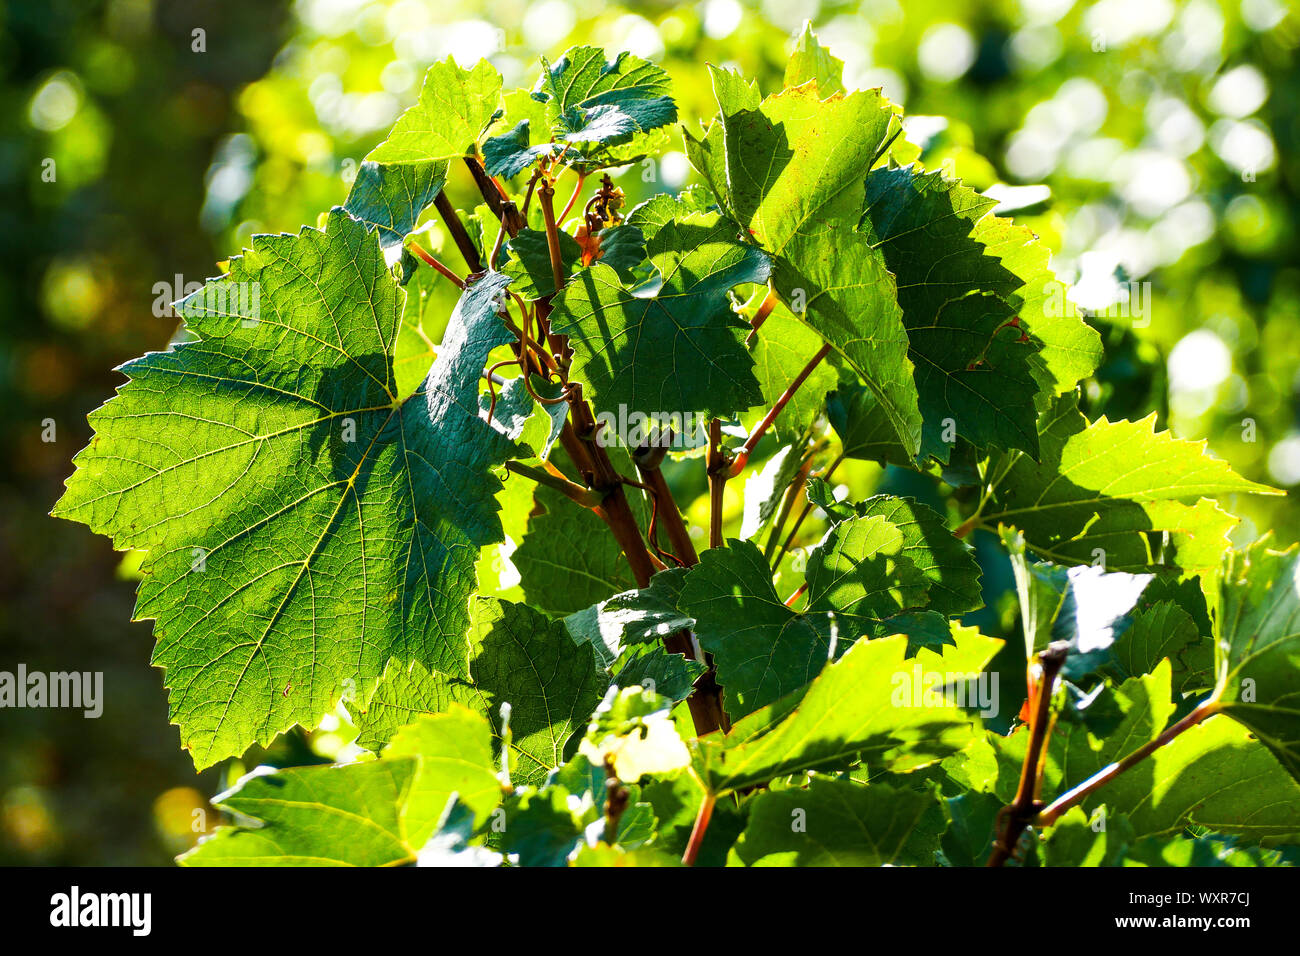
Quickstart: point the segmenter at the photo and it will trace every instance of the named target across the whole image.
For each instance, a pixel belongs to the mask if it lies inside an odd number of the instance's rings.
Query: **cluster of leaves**
[[[895,108],[877,91],[845,91],[838,61],[805,32],[777,93],[766,96],[736,73],[713,69],[717,118],[683,136],[701,185],[629,209],[607,174],[577,217],[565,219],[591,176],[639,161],[662,147],[676,114],[667,74],[651,63],[582,46],[544,67],[535,89],[506,92],[491,65],[433,64],[417,101],[364,163],[347,203],[296,235],[263,236],[180,307],[192,340],[124,365],[128,381],[92,418],[96,432],[55,511],[147,554],[136,617],[152,620],[181,740],[202,768],[343,707],[358,731],[356,756],[344,764],[253,773],[216,801],[236,818],[183,859],[190,865],[269,863],[545,865],[973,864],[993,854],[1046,863],[1284,862],[1300,832],[1300,562],[1261,543],[1234,553],[1218,496],[1269,492],[1154,423],[1086,419],[1076,395],[1101,358],[1097,333],[1060,309],[1047,254],[1028,230],[991,214],[992,200],[917,164]],[[1022,722],[1003,735],[982,722],[1002,705],[989,665],[1004,643],[960,622],[983,603],[971,535],[998,536],[1016,571],[1027,661],[1065,661],[1031,686]],[[676,467],[707,472],[711,546],[699,556],[661,469],[668,440],[694,419],[709,422],[707,442],[679,442]],[[843,459],[872,459],[915,474],[948,513],[908,496],[838,500],[829,478]],[[421,248],[417,225],[435,204],[471,272],[463,278]],[[464,287],[438,346],[423,339],[421,316],[430,282]],[[792,553],[794,511],[825,515],[826,533],[809,552]],[[750,469],[736,537],[724,537],[726,482]],[[444,189],[453,173],[471,175],[484,204],[451,210]],[[633,439],[608,424],[632,413],[671,424]],[[575,199],[556,215],[555,183],[571,172]],[[507,553],[525,602],[501,597]],[[1106,766],[1132,755],[1132,770],[1102,782]]]

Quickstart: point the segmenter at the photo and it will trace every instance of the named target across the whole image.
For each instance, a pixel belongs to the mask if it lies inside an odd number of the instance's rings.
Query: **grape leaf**
[[[462,69],[451,55],[429,67],[417,102],[400,116],[385,141],[376,146],[366,157],[368,161],[385,164],[417,164],[461,158],[474,146],[496,115],[501,103],[502,77],[488,61],[482,59],[470,70]]]
[[[1172,690],[1176,698],[1193,692],[1209,690],[1214,683],[1213,644],[1202,636],[1193,618],[1179,606],[1169,601],[1160,601],[1135,613],[1129,627],[1116,640],[1111,650],[1112,660],[1103,667],[1103,672],[1119,680],[1153,671],[1161,659],[1169,659],[1172,667]]]
[[[841,381],[836,391],[830,395],[827,405],[828,418],[839,439],[845,458],[859,459],[912,466],[912,458],[900,442],[879,401],[867,387]]]
[[[903,611],[925,606],[930,583],[926,573],[914,562],[913,553],[917,552],[927,561],[932,560],[925,545],[909,539],[900,528],[878,513],[868,516],[850,518],[835,525],[809,557],[806,576],[809,611],[833,611],[847,638],[878,634],[882,621]]]
[[[1091,818],[1077,805],[1057,821],[1045,835],[1040,845],[1045,866],[1092,867],[1123,865],[1125,853],[1132,838],[1132,829],[1123,815],[1098,812]]]
[[[808,498],[823,508],[836,526],[853,514],[860,518],[880,517],[898,529],[902,537],[900,563],[904,558],[929,581],[925,607],[940,614],[954,616],[981,607],[980,571],[969,546],[953,535],[940,515],[928,506],[912,498],[878,495],[859,502],[833,505],[824,497],[828,491],[824,483],[816,479],[808,485]]]
[[[1049,267],[1050,254],[1029,229],[990,213],[996,202],[937,172],[927,173],[914,166],[874,169],[867,178],[864,226],[870,229],[898,280],[899,298],[909,330],[931,324],[946,303],[975,291],[993,293],[1010,307],[1007,316],[1031,337],[1046,374],[1042,399],[1068,391],[1097,368],[1101,355],[1100,336],[1061,302],[1063,287]]]
[[[1205,454],[1205,443],[1175,439],[1168,432],[1155,432],[1155,414],[1139,422],[1098,420],[1090,423],[1080,414],[1072,395],[1058,399],[1040,422],[1041,463],[1017,451],[993,456],[987,470],[992,497],[979,520],[992,530],[1000,523],[1019,528],[1032,550],[1062,565],[1103,563],[1107,570],[1137,572],[1175,567],[1190,571],[1217,567],[1228,547],[1227,534],[1237,520],[1201,496],[1236,493],[1281,493],[1236,475],[1226,463]],[[1164,534],[1169,536],[1174,551],[1161,547]]]
[[[575,731],[583,727],[606,687],[591,647],[575,645],[562,622],[552,621],[527,605],[480,597],[472,603],[474,655],[470,663],[470,682],[426,669],[419,665],[391,666],[361,716],[359,744],[374,748],[420,715],[445,711],[456,701],[487,716],[498,742],[502,737],[501,704],[510,703],[511,754],[515,781],[536,783],[563,761],[568,743]]]
[[[402,732],[379,760],[343,766],[322,766],[254,771],[212,802],[220,808],[260,822],[258,826],[221,827],[178,861],[187,866],[251,866],[396,865],[415,861],[417,853],[434,832],[452,793],[480,825],[500,800],[503,793],[494,773],[487,721],[463,708],[455,707],[447,713],[426,717]]]
[[[1148,837],[1135,841],[1125,848],[1122,866],[1176,867],[1233,867],[1292,866],[1279,851],[1252,846],[1237,846],[1238,838],[1215,835],[1192,837],[1181,835],[1171,835],[1162,837]]]
[[[694,185],[674,195],[667,193],[660,193],[640,203],[629,212],[625,223],[641,230],[644,238],[648,242],[665,225],[685,215],[717,211],[717,207],[702,186]]]
[[[1127,815],[1137,836],[1177,834],[1187,826],[1200,826],[1267,845],[1300,839],[1300,786],[1261,743],[1251,737],[1247,729],[1224,716],[1215,716],[1181,734],[1149,758],[1115,779],[1097,792],[1097,800]]]
[[[1067,660],[1065,673],[1072,677],[1110,660],[1109,651],[1118,636],[1129,628],[1132,612],[1153,576],[1106,571],[1101,567],[1092,565],[1067,568],[1033,560],[1026,554],[1022,534],[1004,529],[1002,537],[1011,559],[1021,611],[1026,657],[1030,658],[1056,640],[1070,644],[1071,657]],[[1088,660],[1087,669],[1080,669],[1080,660]]]
[[[512,178],[542,158],[565,157],[569,153],[565,146],[548,141],[531,144],[531,120],[527,118],[521,120],[508,132],[485,139],[483,147],[484,165],[488,175]]]
[[[903,772],[927,766],[970,745],[975,730],[971,720],[957,706],[933,705],[920,693],[905,693],[923,668],[942,669],[945,682],[952,683],[979,674],[1003,643],[969,631],[941,656],[925,649],[910,661],[906,660],[907,638],[903,635],[858,642],[834,663],[827,665],[810,685],[736,722],[727,734],[713,734],[695,740],[695,768],[702,781],[716,794],[736,790],[809,769],[845,765],[868,754],[883,768]]]
[[[514,278],[510,289],[529,300],[553,295],[555,291],[554,277],[546,234],[540,230],[524,229],[506,244],[509,259],[501,270]],[[645,248],[640,230],[634,226],[618,225],[601,230],[597,235],[600,241],[598,261],[614,269],[621,281],[632,282],[632,269],[644,259]],[[566,274],[570,275],[591,264],[583,261],[583,248],[568,232],[560,231],[559,236],[562,263]]]
[[[525,597],[531,605],[554,614],[567,615],[578,613],[614,594],[634,589],[636,583],[621,550],[602,519],[553,489],[538,487],[535,499],[542,510],[530,516],[525,536],[511,559],[519,572]]]
[[[1111,762],[1117,761],[1154,739],[1165,727],[1175,708],[1170,696],[1170,667],[1163,661],[1152,674],[1132,678],[1091,698],[1085,710],[1064,711],[1056,722],[1041,768],[1045,795],[1081,784]],[[1023,725],[1007,736],[988,732],[964,753],[944,764],[952,777],[971,789],[995,793],[1006,804],[1014,799],[1030,734]],[[1100,798],[1116,808],[1106,796],[1109,786],[1100,791]]]
[[[436,832],[419,852],[416,865],[423,867],[431,866],[442,867],[498,867],[504,862],[502,855],[472,842],[475,825],[474,814],[456,799],[448,803],[442,820]]]
[[[692,692],[694,683],[707,668],[700,662],[688,659],[682,653],[670,653],[661,644],[642,649],[623,664],[615,677],[614,684],[620,688],[641,686],[674,702],[685,700]]]
[[[255,238],[250,254],[232,260],[229,275],[209,283],[180,306],[197,340],[129,362],[118,396],[90,416],[96,432],[54,513],[110,535],[117,546],[149,549],[135,616],[157,621],[154,663],[166,669],[173,718],[200,769],[300,722],[310,726],[339,700],[345,678],[364,696],[395,654],[462,677],[468,668],[468,604],[477,549],[502,538],[493,495],[500,486],[489,467],[515,454],[515,443],[482,420],[476,382],[490,350],[511,340],[494,306],[507,278],[490,274],[469,286],[456,308],[437,360],[420,390],[398,401],[392,359],[403,295],[383,263],[377,239],[339,209],[329,217],[327,230]],[[235,308],[240,289],[260,288],[258,310]]]
[[[649,414],[728,416],[758,403],[763,399],[744,340],[750,326],[730,308],[726,292],[737,284],[765,282],[770,267],[766,256],[756,248],[736,241],[733,229],[716,215],[692,213],[661,226],[647,242],[647,253],[663,280],[654,295],[642,295],[624,287],[614,269],[600,261],[569,283],[555,300],[551,330],[568,336],[575,353],[571,372],[583,383],[596,411],[618,414],[619,408]]]
[[[783,604],[772,585],[771,572],[759,548],[748,542],[732,539],[726,548],[710,548],[686,577],[679,600],[680,608],[695,619],[695,633],[702,648],[713,655],[728,714],[734,718],[748,714],[807,684],[833,655],[835,630],[831,615],[824,611],[799,614]]]
[[[402,245],[406,237],[413,231],[420,216],[442,190],[446,182],[449,166],[448,161],[434,161],[400,165],[387,165],[366,161],[361,164],[344,207],[353,216],[376,230],[388,265],[394,265],[401,256]]]
[[[680,593],[687,569],[671,568],[655,574],[646,588],[625,591],[566,617],[565,623],[575,642],[592,644],[599,658],[609,664],[621,655],[626,646],[660,640],[677,631],[694,627],[694,620],[678,608]]]
[[[553,65],[543,57],[544,70],[535,97],[546,102],[555,135],[563,141],[582,144],[615,145],[626,142],[635,134],[649,131],[674,122],[677,117],[676,107],[669,94],[671,85],[667,74],[658,66],[628,53],[621,53],[612,61],[606,62],[604,51],[596,47],[581,46],[570,49]]]
[[[789,88],[799,86],[810,81],[814,81],[819,94],[824,97],[845,92],[842,80],[844,63],[822,46],[813,32],[811,21],[805,21],[803,30],[796,39],[795,46],[784,73],[784,87]]]
[[[1273,550],[1268,536],[1244,551],[1230,552],[1222,581],[1217,648],[1218,697],[1223,711],[1249,728],[1296,778],[1300,781],[1300,551],[1293,547],[1281,553]]]
[[[758,101],[757,90],[730,71],[711,69],[721,116],[699,140],[687,134],[687,156],[709,184],[726,212],[774,258],[773,281],[784,301],[858,370],[878,399],[902,444],[912,453],[918,448],[921,421],[912,364],[907,357],[908,342],[894,280],[869,236],[857,228],[864,207],[866,174],[898,127],[896,114],[878,90],[820,99],[812,83]]]
[[[939,833],[943,827],[943,812],[933,793],[893,788],[882,783],[865,786],[848,781],[815,778],[807,789],[770,791],[759,794],[752,805],[748,824],[730,853],[743,866],[840,866],[931,865],[939,845]]]

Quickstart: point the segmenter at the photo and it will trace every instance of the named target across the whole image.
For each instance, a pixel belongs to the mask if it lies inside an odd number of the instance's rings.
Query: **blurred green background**
[[[1286,543],[1300,538],[1300,269],[1295,222],[1300,221],[1300,13],[1280,0],[993,0],[965,3],[887,0],[603,4],[589,0],[392,0],[258,0],[9,0],[0,18],[0,446],[0,669],[103,671],[106,707],[97,721],[65,710],[0,710],[0,863],[165,864],[211,824],[205,803],[243,764],[196,775],[168,720],[160,673],[149,667],[150,626],[128,623],[133,602],[132,562],[80,527],[45,517],[89,432],[84,416],[113,393],[118,362],[167,344],[177,329],[165,306],[259,232],[294,230],[345,198],[355,167],[417,93],[426,66],[450,53],[467,66],[485,55],[503,72],[507,86],[532,86],[538,57],[583,41],[656,59],[675,77],[683,121],[693,125],[714,109],[705,64],[737,66],[769,92],[778,88],[793,34],[807,17],[845,65],[848,86],[881,86],[909,115],[907,132],[929,167],[944,166],[980,189],[992,188],[1055,249],[1055,264],[1106,339],[1108,360],[1087,388],[1089,414],[1139,418],[1152,409],[1182,438],[1201,438],[1245,475],[1292,490],[1287,497],[1235,502],[1243,541],[1270,529]],[[328,727],[310,737],[294,734],[246,761],[292,764],[329,759],[343,740]],[[636,167],[618,181],[634,200],[691,181],[684,155],[670,151],[648,183]],[[470,205],[469,183],[452,181],[452,198]],[[847,476],[874,485],[882,478],[866,469]],[[988,630],[1011,626],[1006,615],[989,615]]]

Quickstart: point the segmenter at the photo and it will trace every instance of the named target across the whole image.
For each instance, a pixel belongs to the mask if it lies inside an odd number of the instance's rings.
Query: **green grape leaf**
[[[538,487],[535,500],[541,508],[530,516],[526,532],[520,545],[510,558],[520,574],[524,595],[531,605],[556,615],[576,614],[614,594],[634,589],[636,583],[621,550],[603,520],[553,489]]]
[[[1271,538],[1266,537],[1246,550],[1230,552],[1222,581],[1217,648],[1218,698],[1223,712],[1247,726],[1292,774],[1300,781],[1300,551],[1293,547],[1281,553],[1271,549]]]
[[[675,702],[685,700],[692,692],[694,683],[707,668],[697,661],[688,659],[682,653],[670,653],[661,644],[644,649],[632,656],[620,667],[614,681],[619,688],[641,686]]]
[[[819,94],[824,97],[845,92],[842,80],[844,63],[822,46],[813,32],[811,21],[805,21],[803,29],[796,39],[795,46],[784,73],[784,87],[789,88],[796,87],[810,81],[814,81]]]
[[[1056,723],[1041,765],[1044,794],[1083,783],[1105,766],[1124,757],[1158,736],[1174,711],[1170,693],[1170,667],[1163,661],[1152,674],[1134,677],[1092,699],[1085,710],[1064,710]],[[1007,736],[987,732],[975,745],[945,765],[951,775],[968,788],[995,793],[1007,804],[1014,798],[1030,734],[1023,724]],[[1108,786],[1098,798],[1117,808],[1107,797]]]
[[[418,854],[417,866],[458,867],[498,867],[504,862],[502,855],[485,847],[472,843],[476,823],[474,813],[457,800],[451,800],[448,804],[438,829]]]
[[[793,445],[787,445],[776,452],[759,468],[752,469],[744,481],[744,504],[740,535],[742,539],[753,540],[777,513],[778,508],[785,499],[791,483],[800,470],[802,462]]]
[[[993,294],[977,292],[942,304],[930,323],[909,327],[909,355],[916,369],[915,379],[924,421],[920,453],[947,464],[958,435],[978,447],[1019,448],[1038,458],[1038,448],[1036,396],[1043,371],[1034,343],[1029,340],[1005,302]]]
[[[755,798],[746,827],[730,853],[737,862],[750,866],[838,866],[933,865],[944,820],[941,805],[931,792],[896,789],[882,783],[865,786],[850,781],[815,778],[807,788],[762,792]]]
[[[563,145],[545,141],[531,145],[530,118],[521,119],[509,132],[487,138],[483,145],[484,165],[488,175],[512,178],[542,158],[565,157],[569,151]]]
[[[425,669],[418,664],[391,666],[361,715],[359,744],[373,748],[420,715],[443,712],[457,702],[486,715],[499,742],[503,737],[501,704],[510,704],[509,730],[513,780],[526,783],[540,782],[550,770],[563,762],[571,737],[584,726],[607,686],[589,646],[576,646],[562,622],[553,621],[528,606],[495,599],[478,598],[472,603],[474,655],[470,663],[470,682]]]
[[[1124,815],[1105,813],[1104,809],[1100,809],[1090,817],[1077,805],[1059,819],[1043,837],[1040,847],[1045,866],[1094,867],[1122,865],[1129,843],[1132,839],[1132,829]]]
[[[838,525],[851,516],[862,518],[880,517],[900,531],[903,541],[899,560],[907,562],[924,576],[929,586],[925,607],[942,615],[954,616],[979,608],[982,604],[979,567],[969,546],[951,533],[942,517],[930,507],[912,498],[878,495],[856,503],[830,503],[825,483],[816,479],[808,485],[808,498],[826,511],[834,524]]]
[[[487,721],[464,708],[454,707],[449,712],[426,717],[404,730],[379,760],[342,766],[322,766],[254,771],[213,801],[216,806],[259,824],[222,827],[178,861],[187,866],[310,866],[341,865],[372,866],[411,863],[436,828],[453,793],[472,819],[481,825],[501,800],[502,790],[495,776]]]
[[[1238,493],[1276,494],[1281,493],[1236,475],[1228,464],[1205,454],[1205,443],[1175,439],[1167,432],[1155,432],[1155,414],[1138,422],[1098,420],[1090,423],[1078,412],[1073,396],[1058,399],[1040,423],[1040,463],[1017,451],[993,456],[986,473],[992,494],[980,517],[981,524],[993,530],[1001,523],[1019,528],[1030,548],[1054,562],[1065,565],[1098,563],[1109,570],[1136,572],[1182,567],[1186,572],[1217,567],[1228,547],[1227,533],[1237,521],[1203,496]],[[1161,546],[1164,535],[1168,535],[1173,550]]]
[[[1130,626],[1132,613],[1152,576],[1107,571],[1096,565],[1065,567],[1033,560],[1026,554],[1024,538],[1017,532],[1004,529],[1002,538],[1010,556],[1021,611],[1026,657],[1030,658],[1056,640],[1070,643],[1071,656],[1066,665],[1068,675],[1085,672],[1076,669],[1081,658],[1087,657],[1090,665],[1104,663],[1116,638]]]
[[[474,147],[497,114],[501,104],[502,77],[488,61],[482,59],[470,70],[461,69],[452,56],[429,67],[417,102],[400,116],[385,141],[376,146],[366,157],[368,161],[389,165],[406,165],[461,158]]]
[[[468,606],[478,549],[502,538],[491,466],[516,454],[515,443],[485,422],[478,401],[478,377],[490,350],[511,340],[495,309],[507,277],[491,274],[470,285],[457,306],[435,363],[421,388],[404,401],[398,399],[392,362],[403,298],[366,226],[337,209],[325,230],[255,238],[250,252],[180,306],[197,340],[123,365],[130,381],[90,419],[97,430],[54,513],[110,535],[118,548],[149,549],[135,616],[157,621],[154,663],[167,671],[172,717],[200,769],[298,723],[311,726],[339,700],[348,678],[363,697],[396,654],[462,677],[468,669]],[[237,303],[248,288],[260,289],[252,308]]]
[[[669,93],[671,85],[667,74],[658,66],[628,53],[620,53],[614,61],[606,62],[604,51],[596,47],[580,46],[569,49],[554,65],[542,58],[544,70],[535,96],[546,103],[555,135],[566,142],[610,146],[625,143],[634,136],[673,123],[677,117],[676,107]]]
[[[723,686],[726,711],[734,718],[748,714],[807,684],[823,668],[834,652],[835,627],[831,615],[824,611],[801,614],[784,605],[773,587],[770,570],[759,548],[748,542],[732,539],[726,548],[707,549],[699,562],[686,577],[679,600],[681,609],[695,619],[695,633],[702,648],[714,656],[719,683]]]
[[[554,277],[546,234],[540,230],[524,229],[506,244],[509,257],[502,270],[513,278],[511,290],[530,300],[553,295],[555,291]],[[633,269],[645,259],[645,244],[639,228],[624,224],[603,229],[597,235],[600,241],[598,261],[614,269],[622,282],[633,282]],[[591,264],[584,261],[582,245],[565,231],[559,231],[561,258],[565,274],[570,276]]]
[[[448,161],[434,161],[402,165],[387,165],[366,161],[361,164],[344,206],[347,211],[377,232],[388,264],[393,266],[400,257],[404,240],[413,231],[420,216],[434,201],[445,185],[449,168]]]
[[[600,659],[609,664],[620,656],[626,646],[661,640],[680,630],[693,628],[694,620],[678,608],[680,593],[687,569],[673,568],[656,573],[646,588],[623,592],[566,617],[564,621],[576,643],[590,643]]]
[[[213,801],[216,806],[260,822],[258,827],[222,827],[177,861],[186,866],[389,866],[415,862],[419,848],[404,832],[402,816],[417,770],[416,759],[377,761],[341,767],[303,767],[250,775]]]
[[[906,660],[907,638],[901,635],[855,643],[838,661],[827,665],[810,685],[736,722],[728,733],[708,735],[694,742],[696,771],[712,792],[721,793],[767,783],[772,779],[810,769],[841,766],[869,755],[880,768],[904,772],[930,765],[965,748],[974,740],[975,724],[958,706],[937,702],[919,688],[925,668],[941,673],[944,687],[953,687],[981,672],[1003,642],[967,631],[941,656],[925,649],[912,660]]]
[[[555,294],[554,275],[550,257],[547,236],[541,230],[523,229],[506,243],[508,258],[501,270],[512,277],[511,290],[530,300]],[[561,258],[566,274],[571,274],[582,255],[582,249],[577,240],[564,231],[559,231]]]
[[[503,851],[515,859],[517,865],[527,867],[557,867],[567,865],[568,860],[584,842],[583,826],[570,803],[571,793],[563,786],[549,786],[538,789],[533,787],[521,788],[505,801],[503,824],[500,846]]]
[[[1193,618],[1182,608],[1169,601],[1160,601],[1133,614],[1130,625],[1116,640],[1111,649],[1112,660],[1103,667],[1102,671],[1117,680],[1152,672],[1162,659],[1169,659],[1172,667],[1172,690],[1176,698],[1193,692],[1209,690],[1214,683],[1214,654],[1212,642],[1203,638]]]
[[[714,191],[725,211],[774,258],[772,279],[783,300],[845,358],[877,396],[900,441],[912,454],[919,445],[921,418],[895,280],[868,235],[857,228],[864,207],[866,174],[899,128],[895,111],[877,90],[821,99],[811,83],[759,101],[757,91],[731,72],[711,69],[721,116],[699,140],[687,134],[687,155]]]
[[[637,227],[642,233],[647,243],[663,226],[689,214],[717,211],[705,188],[698,186],[691,186],[675,195],[660,193],[635,206],[629,213],[625,221],[627,225]]]
[[[878,634],[883,621],[905,610],[924,607],[930,584],[929,578],[913,559],[913,552],[919,553],[926,560],[933,560],[924,544],[910,543],[902,529],[877,513],[870,516],[849,518],[835,525],[809,557],[806,574],[808,610],[833,612],[841,627],[851,630],[844,636],[850,638]]]
[[[880,402],[869,388],[841,381],[836,391],[829,396],[827,407],[828,419],[841,443],[845,458],[876,461],[882,464],[889,463],[911,467],[913,463],[911,456],[901,443]]]
[[[993,794],[970,790],[944,800],[943,805],[948,824],[940,839],[940,850],[947,865],[967,867],[984,866],[992,851],[998,815],[1006,805]]]
[[[744,341],[750,325],[731,309],[726,293],[737,284],[765,282],[770,267],[766,256],[756,248],[736,241],[733,228],[715,215],[694,213],[662,226],[647,243],[647,252],[663,283],[652,296],[625,288],[614,269],[600,261],[571,281],[554,301],[552,331],[569,336],[574,351],[573,376],[588,386],[587,394],[597,412],[619,413],[619,408],[647,414],[730,416],[763,400]],[[655,362],[643,361],[646,355],[660,356]]]
[[[1050,268],[1050,253],[1027,228],[990,214],[996,202],[937,172],[927,173],[914,166],[873,169],[867,180],[867,209],[863,225],[872,231],[898,281],[899,298],[910,334],[918,327],[932,325],[946,303],[976,291],[994,294],[1008,306],[1005,320],[1016,319],[1016,327],[1032,340],[1033,356],[1021,354],[1020,376],[1031,369],[1044,386],[1040,399],[1068,391],[1097,368],[1101,357],[1100,336],[1064,304],[1064,288]],[[927,353],[912,335],[913,348],[940,359],[943,352]]]
[[[1238,846],[1238,838],[1212,835],[1197,837],[1175,835],[1148,837],[1135,841],[1125,848],[1122,861],[1123,866],[1175,867],[1233,867],[1294,866],[1284,859],[1280,851],[1252,846]]]

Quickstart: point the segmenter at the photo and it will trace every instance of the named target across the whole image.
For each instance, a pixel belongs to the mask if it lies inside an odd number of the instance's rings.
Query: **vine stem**
[[[614,468],[607,453],[598,440],[597,427],[590,407],[583,398],[580,383],[569,389],[570,417],[561,433],[561,440],[567,452],[591,485],[605,496],[601,505],[606,523],[623,551],[639,588],[646,588],[657,569],[626,497],[623,480]],[[721,693],[709,669],[696,682],[694,691],[687,700],[697,735],[702,736],[726,726],[725,717],[721,704]],[[553,206],[554,190],[548,179],[542,179],[536,191],[542,209],[557,292],[564,282],[563,265],[560,257],[558,227]],[[688,631],[679,631],[664,637],[664,646],[671,653],[680,653],[691,660],[696,658],[695,645]],[[547,329],[548,340],[557,355],[564,355],[565,343]],[[539,301],[538,315],[549,314],[549,298]],[[665,511],[676,511],[675,505]]]
[[[710,548],[720,547],[723,543],[722,520],[723,501],[727,476],[728,463],[721,447],[721,422],[714,418],[709,424],[709,437],[706,464],[710,493]]]
[[[1212,697],[1200,704],[1179,721],[1172,725],[1151,741],[1121,760],[1107,766],[1086,781],[1058,797],[1038,813],[1032,822],[1039,826],[1050,826],[1064,813],[1120,774],[1131,768],[1180,735],[1219,711],[1222,707],[1216,698]]]
[[[686,847],[682,857],[682,865],[687,866],[693,866],[696,861],[711,819],[712,814],[716,801],[716,796],[710,792],[706,792],[700,807]]]
[[[753,450],[802,385],[830,351],[830,346],[827,342],[806,365],[777,400],[762,420],[750,435],[730,465],[725,478],[735,477],[743,471]]]
[[[482,272],[483,268],[478,252],[445,191],[440,191],[435,198],[435,207],[457,246],[471,274]]]
[[[987,867],[1000,867],[1011,857],[1021,834],[1041,809],[1035,798],[1039,777],[1039,764],[1047,746],[1051,721],[1051,701],[1056,679],[1068,656],[1069,646],[1067,642],[1054,642],[1037,655],[1037,669],[1042,670],[1037,680],[1031,680],[1031,689],[1035,706],[1031,714],[1030,738],[1026,751],[1016,796],[1012,803],[1001,811],[998,816],[1002,829],[995,839],[992,852],[987,862]]]
[[[643,480],[659,504],[659,514],[667,530],[669,540],[675,556],[687,567],[693,566],[699,562],[698,556],[677,504],[660,467],[665,448],[642,448],[633,456]]]

